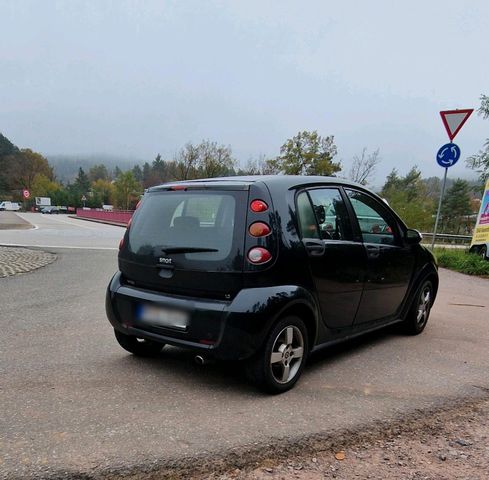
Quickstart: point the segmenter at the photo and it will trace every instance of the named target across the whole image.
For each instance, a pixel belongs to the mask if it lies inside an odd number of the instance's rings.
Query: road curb
[[[96,219],[92,219],[84,217],[79,217],[75,215],[69,215],[69,217],[75,219],[80,220],[97,223],[100,223],[109,225],[118,226],[126,228],[128,226],[124,223],[120,222],[116,222],[104,220]]]

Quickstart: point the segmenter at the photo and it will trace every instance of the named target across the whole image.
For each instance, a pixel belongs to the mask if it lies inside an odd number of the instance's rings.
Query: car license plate
[[[151,305],[140,305],[137,312],[138,319],[146,323],[149,323],[154,326],[163,327],[186,331],[188,326],[189,316],[187,312],[181,310],[165,308],[163,307]]]

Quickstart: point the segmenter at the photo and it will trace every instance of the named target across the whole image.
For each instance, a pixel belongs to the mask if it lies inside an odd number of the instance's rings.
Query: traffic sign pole
[[[431,250],[435,249],[434,248],[435,243],[438,224],[441,211],[442,202],[445,190],[446,182],[447,177],[448,167],[445,167],[445,171],[441,189],[438,207],[432,239]]]

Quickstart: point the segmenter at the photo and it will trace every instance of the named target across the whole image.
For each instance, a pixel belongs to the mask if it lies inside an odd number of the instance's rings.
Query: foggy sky
[[[442,109],[479,107],[481,93],[489,94],[489,1],[476,1],[296,1],[114,1],[0,1],[0,131],[19,147],[29,147],[46,154],[118,154],[149,162],[159,152],[168,159],[186,142],[210,139],[230,146],[243,165],[250,157],[277,155],[281,144],[300,129],[316,129],[323,135],[335,134],[339,158],[347,171],[352,157],[365,146],[372,150],[379,148],[382,161],[375,183],[379,184],[394,165],[403,173],[416,163],[426,175],[442,175],[442,169],[435,164],[436,149],[448,141],[438,113]],[[489,122],[473,114],[456,139],[465,157],[478,151],[489,134]],[[470,175],[461,161],[448,172],[451,177]]]

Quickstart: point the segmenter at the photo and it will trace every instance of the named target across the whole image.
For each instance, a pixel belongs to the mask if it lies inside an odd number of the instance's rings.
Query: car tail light
[[[261,247],[253,247],[248,253],[248,261],[253,264],[262,264],[268,262],[272,257],[271,253],[266,249]]]
[[[185,185],[174,185],[169,188],[169,190],[173,191],[186,190],[187,188],[187,186]]]
[[[253,212],[257,213],[264,212],[269,209],[268,208],[268,204],[262,200],[256,199],[257,200],[253,200],[250,204],[250,208]]]
[[[269,235],[271,232],[269,225],[263,222],[255,222],[249,226],[249,234],[255,237],[261,237]]]

